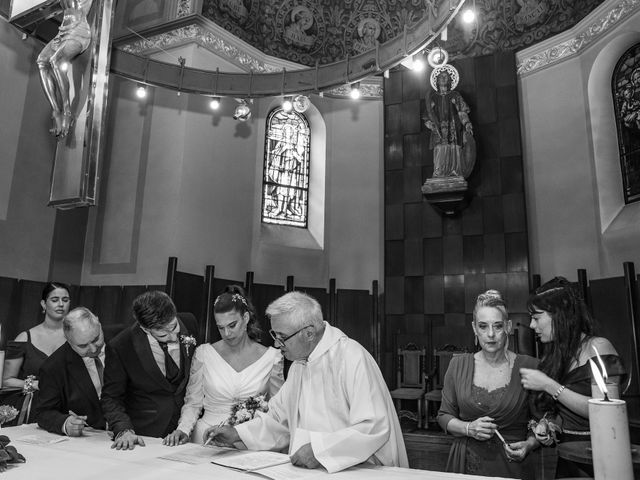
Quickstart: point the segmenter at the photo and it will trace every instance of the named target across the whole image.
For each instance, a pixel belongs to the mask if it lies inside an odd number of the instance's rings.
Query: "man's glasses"
[[[295,332],[285,337],[282,337],[271,329],[269,331],[270,336],[271,336],[276,343],[276,344],[280,344],[280,346],[285,347],[285,342],[293,337],[311,325],[306,325]]]

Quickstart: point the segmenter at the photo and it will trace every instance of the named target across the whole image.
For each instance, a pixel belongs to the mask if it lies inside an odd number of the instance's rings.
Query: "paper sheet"
[[[185,463],[192,464],[202,464],[211,462],[212,458],[213,457],[229,450],[225,448],[220,448],[212,446],[196,446],[192,448],[177,450],[169,454],[157,457],[161,459]]]

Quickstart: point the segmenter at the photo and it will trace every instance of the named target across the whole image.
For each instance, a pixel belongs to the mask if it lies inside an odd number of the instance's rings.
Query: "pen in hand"
[[[79,415],[74,412],[71,410],[69,410],[69,415],[71,415],[79,418],[83,420],[83,423],[85,427],[90,427],[90,426],[86,421],[86,416]]]

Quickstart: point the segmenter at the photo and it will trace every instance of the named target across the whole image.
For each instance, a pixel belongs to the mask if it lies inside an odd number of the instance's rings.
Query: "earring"
[[[478,336],[476,335],[474,335],[474,343],[477,348],[478,345]]]

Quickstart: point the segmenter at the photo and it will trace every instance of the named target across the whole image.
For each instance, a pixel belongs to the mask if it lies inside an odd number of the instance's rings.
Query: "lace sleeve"
[[[275,359],[271,370],[270,375],[268,386],[269,399],[276,395],[282,386],[284,382],[284,359],[281,353],[279,352]]]
[[[203,349],[207,345],[201,345],[196,350],[192,360],[190,372],[190,377],[187,385],[184,404],[182,408],[178,429],[190,435],[202,411],[204,398],[204,364],[202,359]]]

